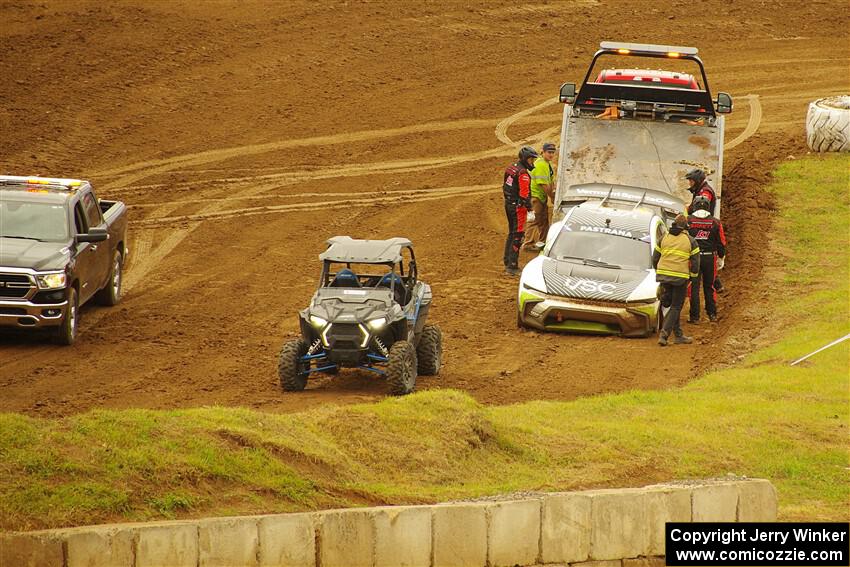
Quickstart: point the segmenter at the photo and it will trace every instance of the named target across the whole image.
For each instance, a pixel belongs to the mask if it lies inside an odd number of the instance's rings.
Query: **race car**
[[[616,334],[626,337],[648,337],[658,330],[661,320],[657,295],[658,286],[651,260],[654,247],[664,236],[677,211],[685,209],[682,202],[667,194],[635,187],[594,184],[573,187],[574,193],[585,200],[567,208],[563,219],[551,226],[543,252],[524,267],[519,284],[517,326],[547,331],[561,331],[596,334]]]

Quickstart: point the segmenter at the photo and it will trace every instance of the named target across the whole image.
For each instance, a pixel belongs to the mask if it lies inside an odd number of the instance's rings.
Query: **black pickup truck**
[[[101,304],[111,306],[119,302],[121,294],[122,269],[127,253],[125,233],[127,225],[126,208],[122,202],[98,200],[89,182],[84,180],[32,177],[0,176],[0,327],[31,328],[47,328],[52,331],[57,342],[66,345],[74,344],[77,334],[80,306],[92,299]]]

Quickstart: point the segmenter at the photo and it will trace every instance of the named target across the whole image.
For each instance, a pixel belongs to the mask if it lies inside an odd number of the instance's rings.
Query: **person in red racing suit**
[[[692,214],[695,210],[694,205],[697,198],[701,196],[708,199],[710,206],[708,211],[713,217],[716,213],[716,195],[714,189],[710,186],[706,180],[706,175],[704,171],[700,169],[693,169],[686,174],[685,178],[689,183],[688,191],[693,195],[691,204],[687,208],[688,214]]]
[[[692,324],[698,324],[700,316],[700,283],[701,281],[705,302],[705,309],[711,322],[717,321],[717,299],[714,285],[719,257],[722,262],[726,254],[726,239],[722,223],[710,214],[709,209],[711,205],[709,199],[701,195],[695,198],[692,203],[693,212],[688,218],[688,232],[698,243],[700,250],[700,269],[698,275],[691,283],[690,296],[690,310],[688,322]]]
[[[691,204],[687,207],[688,214],[694,213],[694,203],[698,197],[705,197],[709,202],[709,208],[707,209],[711,216],[716,216],[716,206],[717,200],[715,190],[707,183],[705,171],[699,169],[693,169],[686,174],[685,178],[689,183],[689,190],[693,195]],[[723,284],[716,273],[714,288],[719,294],[724,292]]]
[[[537,152],[529,146],[523,146],[520,150],[518,156],[519,161],[509,166],[505,171],[503,185],[503,191],[505,210],[508,222],[508,233],[505,245],[504,256],[505,273],[514,276],[519,275],[518,261],[519,257],[519,252],[524,235],[527,213],[531,207],[530,194],[531,178],[529,172],[534,167],[534,161],[538,156]]]

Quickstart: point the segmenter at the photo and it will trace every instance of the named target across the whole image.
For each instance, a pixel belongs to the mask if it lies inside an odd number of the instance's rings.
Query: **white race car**
[[[665,196],[665,207],[647,202],[646,191],[623,187],[617,198],[612,198],[612,189],[602,200],[588,200],[565,208],[565,217],[550,228],[544,250],[524,267],[519,285],[517,322],[519,326],[547,330],[600,334],[617,334],[627,337],[646,337],[655,333],[660,325],[658,287],[651,260],[654,248],[664,235],[676,209],[683,210],[684,205]]]

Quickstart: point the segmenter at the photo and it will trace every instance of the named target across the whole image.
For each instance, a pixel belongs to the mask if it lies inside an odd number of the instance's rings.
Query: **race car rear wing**
[[[560,210],[565,213],[567,208],[591,200],[598,200],[604,203],[615,201],[622,203],[634,203],[634,209],[643,206],[657,208],[667,216],[674,217],[685,210],[685,204],[677,198],[667,193],[660,191],[624,185],[593,183],[570,185],[565,191],[560,203]]]
[[[717,113],[726,114],[732,112],[732,98],[726,93],[719,93],[716,101],[712,99],[705,70],[697,48],[691,47],[609,42],[602,42],[591,62],[581,87],[577,93],[575,83],[566,83],[562,85],[559,98],[561,102],[572,105],[576,111],[604,112],[608,107],[615,106],[622,111],[624,117],[663,119],[679,118],[684,119],[714,118]],[[703,90],[648,86],[644,83],[632,85],[592,82],[591,77],[597,60],[605,55],[686,60],[694,62],[699,68],[702,79]]]

